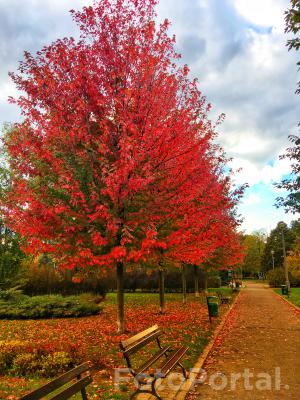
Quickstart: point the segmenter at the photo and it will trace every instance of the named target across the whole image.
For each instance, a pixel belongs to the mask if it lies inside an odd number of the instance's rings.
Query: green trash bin
[[[288,289],[287,285],[281,285],[282,295],[288,295]]]
[[[207,296],[207,300],[208,312],[210,321],[211,323],[211,317],[218,317],[218,297],[214,296]]]

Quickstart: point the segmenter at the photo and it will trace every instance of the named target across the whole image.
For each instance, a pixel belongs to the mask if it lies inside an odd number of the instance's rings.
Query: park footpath
[[[186,397],[186,384],[176,387],[176,376],[174,375],[173,388],[166,385],[158,387],[158,391],[163,399],[212,400],[224,399],[263,400],[300,400],[300,312],[282,299],[270,289],[261,284],[248,283],[242,290],[236,303],[226,319],[224,326],[214,339],[214,343],[205,360],[201,356],[196,368],[202,367],[201,373],[197,375],[196,381],[190,381],[188,386],[192,385],[193,389]],[[155,398],[142,395],[138,395],[137,400]]]

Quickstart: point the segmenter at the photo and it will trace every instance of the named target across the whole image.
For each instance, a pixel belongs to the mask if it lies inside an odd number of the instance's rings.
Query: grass
[[[291,288],[289,296],[285,295],[282,295],[281,289],[277,288],[278,289],[274,289],[276,293],[280,294],[281,296],[285,298],[289,301],[295,305],[300,308],[300,288],[293,288],[295,287]]]
[[[141,306],[146,305],[150,303],[158,303],[159,299],[158,297],[158,293],[146,293],[138,291],[136,292],[131,292],[125,293],[125,297],[126,305],[131,306],[137,305]],[[180,301],[182,298],[182,294],[178,293],[165,293],[165,299],[166,303],[174,301]],[[106,302],[115,306],[117,301],[117,296],[116,291],[112,293],[108,293],[106,297]],[[190,298],[195,296],[192,294],[187,294]]]
[[[213,294],[214,293],[220,292],[225,296],[229,297],[232,296],[233,292],[231,288],[229,287],[223,287],[219,289],[211,288],[208,289],[208,292]]]
[[[146,305],[150,303],[159,303],[158,293],[146,293],[137,291],[133,293],[131,292],[125,293],[125,300],[127,305]],[[182,302],[182,293],[165,293],[165,299],[166,303],[176,301]],[[214,293],[221,292],[225,295],[228,296],[232,294],[232,289],[229,287],[222,287],[220,288],[209,288],[208,291],[210,293]],[[115,305],[117,300],[117,296],[115,292],[111,293],[108,293],[106,297],[106,301],[111,304]],[[200,291],[199,297],[205,304],[205,297],[206,295],[204,291]],[[195,296],[194,293],[187,293],[188,300],[194,299]]]
[[[125,310],[127,331],[125,335],[116,334],[116,293],[109,293],[103,305],[103,311],[100,315],[81,318],[71,318],[53,319],[34,321],[10,321],[0,320],[0,340],[16,340],[27,341],[53,347],[58,351],[75,351],[81,361],[90,360],[96,365],[93,384],[89,386],[88,390],[90,398],[124,400],[130,397],[129,393],[132,389],[132,385],[122,385],[117,392],[113,387],[114,368],[126,366],[119,348],[119,341],[132,335],[156,323],[164,330],[164,336],[161,342],[169,344],[173,347],[180,345],[187,345],[189,349],[184,361],[185,368],[191,368],[194,364],[203,350],[213,332],[215,324],[211,326],[208,320],[205,293],[200,293],[200,298],[195,298],[194,294],[187,294],[187,304],[182,304],[182,295],[178,293],[165,293],[166,311],[164,315],[160,315],[158,311],[158,293],[125,293]],[[44,383],[46,379],[8,376],[1,376],[0,381],[0,399],[8,398],[12,400]],[[221,291],[226,295],[231,294],[231,289],[222,287]],[[210,294],[221,289],[209,289]],[[220,310],[227,310],[226,306]]]

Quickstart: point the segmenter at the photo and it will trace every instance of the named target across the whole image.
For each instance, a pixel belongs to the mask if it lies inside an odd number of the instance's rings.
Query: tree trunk
[[[185,266],[183,263],[182,267],[181,272],[182,270],[182,286],[183,300],[183,304],[186,304],[187,300],[187,295],[186,288],[187,290],[186,279],[185,270]]]
[[[290,285],[288,273],[288,267],[286,257],[286,251],[285,240],[284,233],[285,232],[281,231],[282,236],[283,254],[283,263],[285,275],[285,279],[288,290],[289,292],[290,290]]]
[[[117,265],[117,329],[118,333],[124,333],[125,329],[124,314],[124,266],[122,262],[118,262]]]
[[[208,279],[207,274],[204,270],[204,289],[206,293],[208,289]]]
[[[160,314],[164,314],[165,303],[164,292],[164,272],[162,268],[159,268],[159,296],[160,310]]]
[[[199,297],[199,281],[198,270],[198,266],[196,265],[194,265],[194,275],[195,291],[195,297]]]

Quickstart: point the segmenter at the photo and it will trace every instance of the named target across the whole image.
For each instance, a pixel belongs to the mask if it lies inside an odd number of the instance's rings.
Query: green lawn
[[[158,293],[146,293],[137,291],[135,292],[129,292],[125,293],[125,301],[128,306],[137,305],[141,306],[149,304],[157,303],[158,305],[159,300]],[[220,288],[209,288],[208,290],[209,294],[215,294],[220,291],[224,296],[232,296],[232,289],[228,287],[222,287]],[[165,302],[168,303],[168,302],[181,301],[182,299],[182,293],[165,293]],[[111,293],[108,293],[106,297],[106,302],[115,306],[117,297],[115,292]],[[205,292],[200,290],[199,297],[202,302],[206,305],[206,296]],[[187,299],[191,300],[195,298],[195,293],[187,293]]]
[[[209,288],[208,291],[210,293],[215,293],[220,292],[225,296],[232,296],[233,293],[232,288],[228,287],[222,287],[220,288]]]
[[[298,307],[300,308],[300,288],[291,288],[291,290],[289,296],[284,295],[283,297],[287,299],[289,301],[294,304]],[[275,292],[281,295],[282,295],[281,291],[282,290],[278,288],[274,290],[276,291]]]

